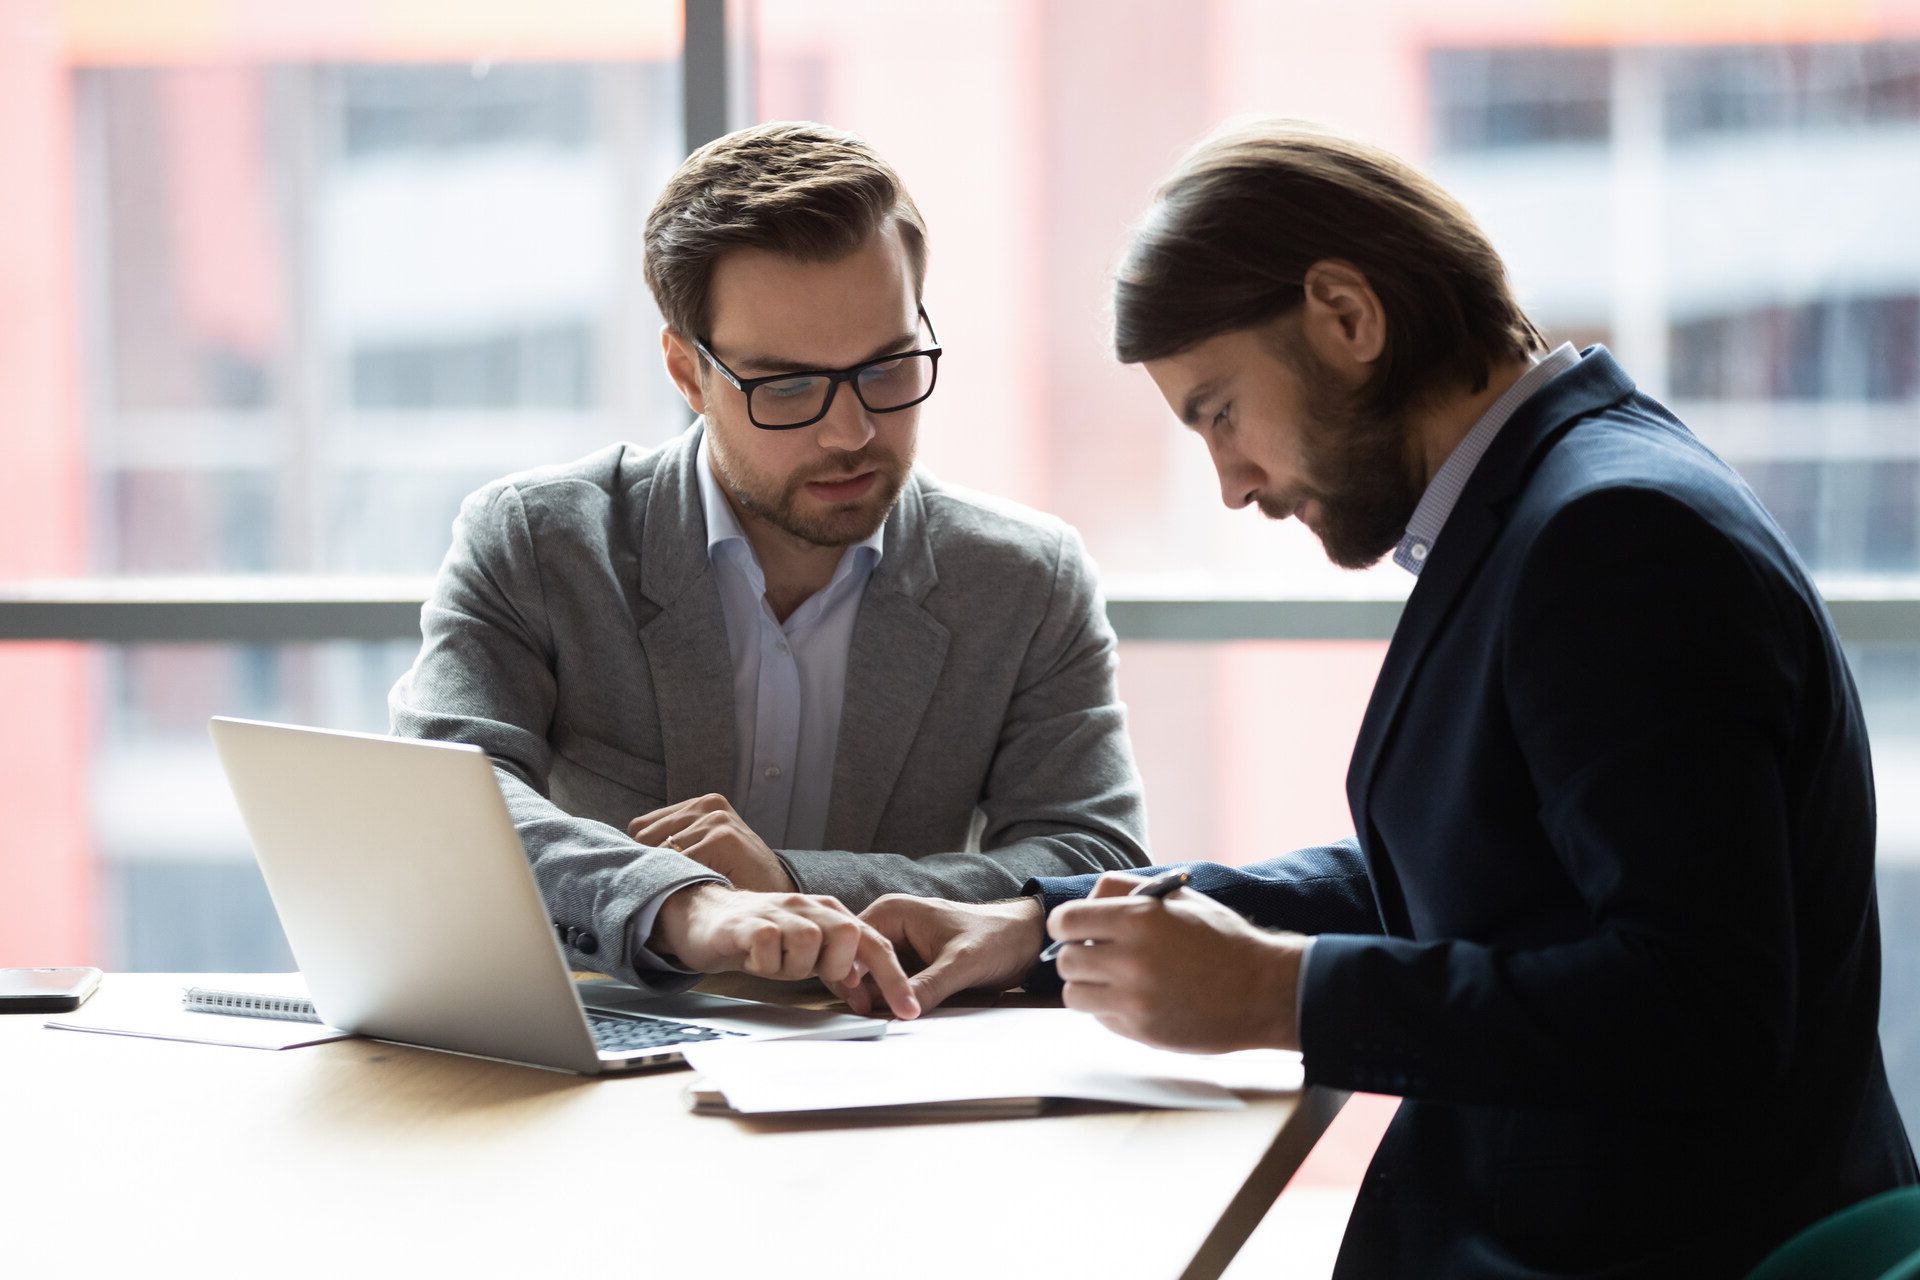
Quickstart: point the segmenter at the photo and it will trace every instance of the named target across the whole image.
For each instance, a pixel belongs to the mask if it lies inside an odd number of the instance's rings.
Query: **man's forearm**
[[[991,851],[940,853],[919,856],[815,850],[784,850],[778,855],[801,892],[831,895],[858,912],[886,893],[902,893],[974,903],[997,901],[1021,896],[1028,881],[1036,876],[1071,876],[1126,868],[1130,865],[1106,843],[1084,833],[1015,842]]]

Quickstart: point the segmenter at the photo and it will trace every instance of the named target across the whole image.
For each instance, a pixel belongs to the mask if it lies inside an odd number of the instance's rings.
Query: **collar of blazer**
[[[1637,388],[1604,346],[1586,348],[1578,364],[1546,384],[1513,413],[1475,468],[1422,570],[1395,631],[1361,726],[1346,780],[1350,806],[1364,844],[1377,850],[1378,842],[1367,828],[1367,803],[1379,758],[1424,654],[1501,531],[1500,509],[1527,484],[1544,453],[1579,419],[1623,400]]]
[[[628,492],[628,506],[639,526],[640,593],[658,612],[635,619],[654,682],[670,796],[725,793],[732,780],[734,751],[731,667],[725,624],[711,573],[695,461],[704,425],[700,421],[649,457]],[[831,849],[870,849],[942,671],[950,632],[921,605],[938,580],[926,512],[926,483],[916,470],[910,477],[886,523],[886,550],[869,581],[849,647],[842,715],[825,839]]]

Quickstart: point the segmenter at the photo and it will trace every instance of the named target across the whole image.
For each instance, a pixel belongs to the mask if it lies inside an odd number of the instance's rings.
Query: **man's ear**
[[[690,340],[668,325],[663,325],[661,332],[662,350],[667,374],[695,414],[705,414],[705,394],[700,374],[703,361]]]
[[[1310,266],[1303,280],[1302,335],[1324,362],[1361,380],[1371,375],[1371,367],[1385,350],[1386,320],[1380,299],[1363,273],[1352,264],[1338,259],[1325,259]]]

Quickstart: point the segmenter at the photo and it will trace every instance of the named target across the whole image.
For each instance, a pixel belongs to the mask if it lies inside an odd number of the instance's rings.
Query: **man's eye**
[[[1230,425],[1229,412],[1232,406],[1229,402],[1220,408],[1213,417],[1211,424],[1215,429]]]
[[[762,384],[760,390],[762,394],[780,398],[799,398],[817,390],[817,380],[809,377]]]
[[[885,380],[898,375],[903,369],[906,363],[904,359],[897,359],[865,367],[858,375],[862,382],[869,384]]]

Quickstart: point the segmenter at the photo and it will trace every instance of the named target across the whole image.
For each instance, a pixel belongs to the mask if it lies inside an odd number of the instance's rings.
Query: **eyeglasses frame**
[[[695,350],[745,397],[750,422],[758,429],[772,431],[796,430],[814,425],[830,412],[841,383],[850,383],[862,407],[872,414],[892,413],[917,406],[930,398],[937,383],[939,359],[944,352],[930,318],[923,305],[917,308],[918,321],[925,324],[933,345],[923,349],[890,353],[839,370],[819,369],[796,370],[755,378],[741,378],[716,356],[703,338],[694,338]],[[828,379],[828,389],[819,412],[808,420],[788,424],[770,425],[755,418],[752,406],[752,391],[760,386],[805,377],[823,377]],[[926,392],[909,403],[876,409],[866,401],[857,379],[859,374],[872,367],[901,359],[921,356],[930,358],[932,370]]]

